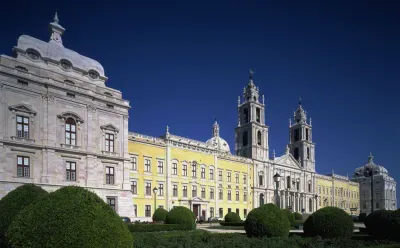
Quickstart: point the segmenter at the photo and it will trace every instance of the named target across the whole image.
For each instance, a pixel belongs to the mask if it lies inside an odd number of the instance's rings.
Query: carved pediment
[[[77,122],[82,123],[84,122],[82,118],[83,117],[81,117],[77,114],[70,111],[66,111],[68,112],[64,112],[61,114],[57,115],[58,118],[66,120],[66,119],[71,118],[75,120]]]
[[[115,132],[119,132],[119,129],[112,124],[107,124],[100,127],[101,130],[107,130]]]
[[[286,154],[276,160],[275,163],[285,166],[296,168],[301,168],[300,164],[294,158],[291,154]]]
[[[192,201],[200,202],[203,202],[203,199],[199,197],[194,197],[193,196]]]
[[[19,105],[14,105],[9,107],[9,110],[17,112],[29,113],[28,114],[36,116],[35,115],[38,113],[32,109],[32,108],[25,104],[17,104]]]

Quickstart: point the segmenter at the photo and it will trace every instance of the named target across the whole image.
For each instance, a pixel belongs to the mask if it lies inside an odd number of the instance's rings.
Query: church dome
[[[216,120],[213,126],[213,137],[206,141],[206,144],[211,147],[222,152],[230,153],[230,148],[228,144],[224,139],[219,136],[219,125]]]
[[[368,166],[368,167],[372,165],[373,169],[374,169],[375,175],[388,175],[388,171],[385,167],[378,165],[376,165],[373,161],[373,157],[371,153],[370,156],[368,158],[368,162],[366,165],[356,168],[354,172],[354,176],[357,177],[363,177],[364,175],[365,167]]]

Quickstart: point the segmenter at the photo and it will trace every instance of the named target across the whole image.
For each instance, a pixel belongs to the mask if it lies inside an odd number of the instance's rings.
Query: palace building
[[[223,218],[225,214],[232,211],[245,218],[250,210],[266,203],[273,203],[296,212],[310,213],[323,206],[331,205],[340,207],[349,212],[349,208],[358,208],[358,184],[338,175],[324,176],[316,174],[315,151],[312,123],[300,101],[289,126],[289,142],[284,153],[278,156],[269,147],[269,130],[265,117],[264,97],[260,95],[251,73],[243,94],[237,101],[238,118],[235,130],[235,146],[233,150],[220,135],[220,127],[216,120],[212,126],[210,136],[201,141],[178,136],[179,131],[167,128],[162,136],[152,137],[128,131],[128,119],[129,101],[123,99],[120,91],[106,86],[107,78],[100,63],[64,47],[62,36],[65,30],[60,24],[57,15],[50,24],[50,41],[42,41],[27,35],[20,36],[14,50],[14,56],[1,55],[0,60],[0,153],[0,198],[24,183],[34,183],[51,192],[65,185],[77,185],[95,192],[121,216],[126,216],[134,220],[150,220],[155,208],[162,207],[169,210],[176,206],[187,206],[201,218]]]

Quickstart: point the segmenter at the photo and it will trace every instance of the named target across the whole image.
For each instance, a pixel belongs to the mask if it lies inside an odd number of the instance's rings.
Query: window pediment
[[[14,105],[9,107],[9,110],[17,112],[21,112],[36,116],[37,112],[32,109],[32,108],[25,104],[17,104],[19,105]]]
[[[106,130],[111,131],[117,133],[119,132],[119,129],[112,124],[108,124],[100,126],[101,131],[102,130]]]
[[[82,123],[84,122],[82,118],[83,117],[81,117],[75,113],[68,111],[67,112],[63,112],[62,114],[57,115],[58,118],[66,120],[66,119],[70,118],[74,119],[77,123]]]

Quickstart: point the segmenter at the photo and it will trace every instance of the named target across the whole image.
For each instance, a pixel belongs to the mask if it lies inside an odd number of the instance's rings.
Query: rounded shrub
[[[6,236],[12,247],[48,248],[52,247],[65,248],[76,247],[87,248],[102,247],[106,248],[117,247],[125,248],[132,247],[133,240],[132,236],[127,227],[113,209],[108,205],[96,194],[83,188],[75,186],[67,186],[53,192],[44,197],[22,210],[9,227]]]
[[[400,240],[400,235],[399,237],[400,229],[400,209],[398,209],[396,210],[391,212],[388,218],[389,218],[389,224],[387,228],[384,229],[387,230],[388,234],[387,236],[391,239],[394,240]]]
[[[295,217],[294,215],[290,210],[286,209],[281,209],[281,211],[282,211],[284,215],[286,215],[288,219],[291,226],[293,227],[295,224]]]
[[[293,213],[293,214],[295,218],[295,220],[302,220],[302,215],[300,213],[296,212]]]
[[[367,229],[367,231],[377,238],[386,238],[390,232],[390,226],[391,220],[390,222],[391,212],[393,211],[383,210],[377,210],[368,215],[365,220],[364,223]]]
[[[286,215],[279,209],[273,204],[266,204],[262,206],[254,209],[250,211],[245,221],[244,227],[247,235],[250,237],[281,237],[288,236],[290,228],[290,223]]]
[[[351,216],[343,210],[336,207],[325,207],[318,210],[308,217],[304,224],[303,228],[306,236],[320,236],[324,238],[349,238],[353,235],[353,231],[354,225]]]
[[[234,212],[229,212],[231,213],[226,214],[224,218],[225,222],[231,223],[236,222],[240,222],[241,220],[240,216],[238,214]]]
[[[179,207],[175,207],[169,211],[166,217],[166,223],[169,224],[177,224],[181,225],[184,229],[190,230],[194,230],[196,227],[195,219],[195,215],[192,211],[187,208],[182,206],[177,206]]]
[[[157,208],[152,217],[153,221],[157,221],[158,222],[160,221],[165,222],[167,214],[168,214],[168,211],[162,208]]]

